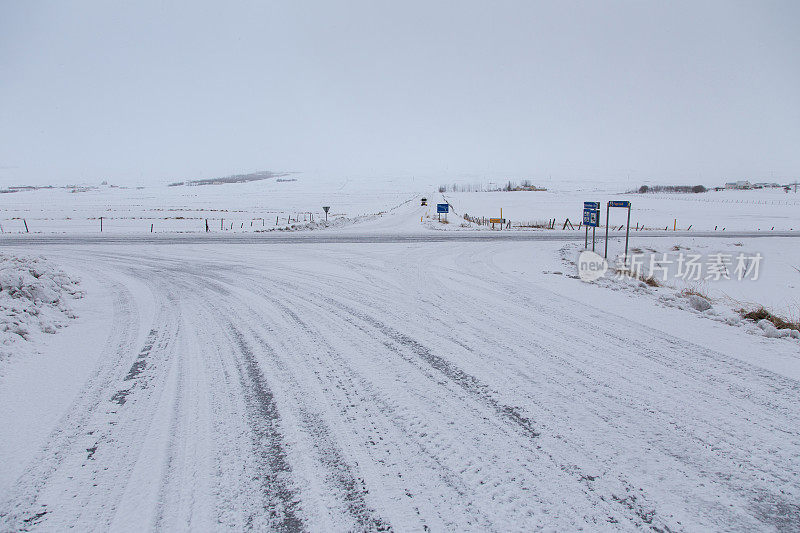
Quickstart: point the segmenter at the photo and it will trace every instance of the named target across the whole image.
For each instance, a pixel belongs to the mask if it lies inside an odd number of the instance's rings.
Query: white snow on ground
[[[660,286],[650,287],[635,277],[617,275],[612,271],[596,282],[613,290],[625,290],[653,296],[659,305],[672,306],[692,311],[703,317],[747,328],[750,332],[776,337],[800,338],[800,332],[788,329],[777,331],[763,323],[757,326],[752,321],[742,320],[740,310],[751,311],[763,307],[775,314],[796,323],[800,320],[800,249],[791,239],[779,238],[724,239],[679,237],[671,238],[635,238],[630,253],[642,259],[637,265],[643,277],[654,276]],[[700,257],[699,262],[704,268],[699,279],[685,279],[677,276],[680,255],[687,261],[690,256]],[[737,258],[740,254],[745,258],[761,257],[757,272],[739,278],[735,271]],[[570,243],[561,248],[566,273],[574,275],[576,267],[573,260],[584,243]],[[719,254],[731,261],[719,279],[705,267]],[[621,265],[622,253],[612,253],[611,266]],[[613,251],[620,252],[620,240],[615,240],[611,246]],[[665,267],[651,270],[651,263]]]
[[[769,337],[759,325],[727,320],[740,304],[761,304],[789,313],[798,299],[796,237],[720,238],[636,233],[630,245],[646,254],[761,252],[764,257],[760,280],[704,282],[711,309],[685,298],[678,280],[653,289],[632,280],[579,281],[573,261],[582,245],[571,233],[542,232],[549,240],[498,240],[502,233],[434,231],[461,225],[436,223],[409,190],[383,199],[375,210],[339,210],[328,227],[306,232],[271,232],[246,241],[234,237],[208,242],[171,239],[140,241],[124,235],[116,241],[3,239],[5,255],[19,258],[35,250],[82,282],[86,297],[73,303],[79,317],[56,335],[37,335],[32,357],[9,358],[0,381],[0,530],[106,530],[515,531],[553,530],[796,531],[800,528],[800,352],[797,339]],[[609,245],[612,258],[622,251],[618,234]],[[372,199],[360,197],[349,200],[367,206]]]
[[[0,226],[5,233],[92,234],[100,232],[100,217],[103,217],[103,232],[107,234],[147,234],[169,232],[204,232],[206,219],[211,232],[239,233],[280,229],[310,222],[312,215],[316,223],[325,220],[322,206],[330,206],[329,223],[339,218],[355,219],[375,215],[407,201],[414,192],[410,189],[380,182],[342,180],[334,183],[318,183],[301,178],[296,182],[280,182],[269,180],[237,184],[169,187],[123,188],[105,186],[74,192],[70,189],[42,189],[0,195]]]
[[[325,219],[322,206],[330,206],[329,222],[342,218],[369,222],[372,217],[387,213],[411,199],[429,198],[429,206],[415,217],[395,219],[401,226],[384,224],[383,229],[391,232],[427,229],[412,223],[426,213],[435,216],[435,202],[449,201],[459,214],[468,214],[474,217],[499,217],[501,207],[504,217],[515,223],[540,223],[556,218],[559,228],[568,217],[576,226],[581,218],[583,202],[627,199],[633,202],[632,224],[660,230],[677,228],[681,230],[708,231],[767,231],[800,231],[800,196],[778,189],[712,191],[700,194],[621,194],[624,188],[610,184],[597,190],[570,191],[554,190],[536,192],[438,193],[426,183],[355,179],[320,181],[316,178],[300,176],[295,182],[260,181],[248,183],[200,186],[125,188],[105,186],[86,189],[39,189],[0,195],[0,227],[4,233],[65,234],[98,234],[103,216],[103,233],[114,235],[181,232],[204,232],[207,219],[210,232],[237,233],[285,229]],[[612,209],[611,224],[624,224],[624,211]],[[460,229],[460,221],[451,216],[450,229]],[[364,223],[362,230],[373,232],[380,228]]]
[[[83,296],[76,281],[44,259],[26,256],[15,257],[0,252],[0,361],[10,357],[15,351],[22,350],[20,343],[36,339],[37,334],[44,333],[53,334],[75,317],[69,301]]]
[[[606,214],[606,202],[610,200],[628,200],[632,202],[631,225],[663,230],[686,229],[690,227],[694,230],[711,231],[716,227],[718,231],[769,231],[800,230],[800,196],[794,193],[786,193],[781,189],[762,189],[758,190],[730,190],[680,194],[621,194],[620,190],[565,192],[561,191],[470,193],[447,193],[446,198],[461,212],[476,217],[499,217],[501,207],[504,217],[515,223],[540,223],[556,217],[560,228],[567,217],[577,226],[581,220],[583,201],[601,202],[601,222],[605,226]],[[610,224],[617,226],[626,222],[626,212],[622,209],[611,209]]]

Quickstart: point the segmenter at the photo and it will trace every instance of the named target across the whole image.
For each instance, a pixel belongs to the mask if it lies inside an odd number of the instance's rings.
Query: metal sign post
[[[606,230],[605,249],[604,258],[607,258],[609,227],[609,213],[611,207],[616,207],[627,208],[628,211],[626,229],[625,250],[623,259],[626,261],[627,257],[629,238],[631,203],[630,201],[609,201],[607,205]]]
[[[328,218],[328,214],[330,207],[331,206],[323,206],[323,209],[325,213],[325,219],[327,223]]]
[[[628,202],[628,210],[626,226],[626,235],[625,244],[624,261],[628,260],[627,259],[628,248],[629,238],[630,222],[631,210],[631,206]]]

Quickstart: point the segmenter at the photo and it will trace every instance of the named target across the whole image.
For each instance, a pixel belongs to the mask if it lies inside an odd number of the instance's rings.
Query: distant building
[[[750,189],[754,187],[748,180],[742,180],[744,181],[729,182],[725,184],[725,189],[734,189],[739,190]]]

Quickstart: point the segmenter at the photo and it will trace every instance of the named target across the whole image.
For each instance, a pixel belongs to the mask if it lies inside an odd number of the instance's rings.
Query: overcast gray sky
[[[0,184],[111,180],[116,183],[152,183],[262,169],[302,171],[310,175],[457,175],[507,172],[515,175],[602,179],[620,175],[688,182],[767,176],[800,178],[800,2],[476,2],[472,1],[238,2],[29,2],[0,0]]]

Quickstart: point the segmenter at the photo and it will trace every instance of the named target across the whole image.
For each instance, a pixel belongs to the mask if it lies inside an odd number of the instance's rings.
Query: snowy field
[[[333,182],[311,183],[304,181],[281,182],[271,179],[249,183],[197,186],[155,186],[140,188],[126,188],[107,186],[84,188],[55,188],[0,194],[0,223],[5,233],[26,233],[26,224],[29,232],[51,234],[92,234],[100,232],[100,217],[103,217],[103,232],[110,234],[141,234],[152,233],[205,232],[205,220],[209,219],[209,229],[214,232],[238,233],[280,229],[307,222],[324,220],[323,206],[331,206],[329,217],[331,221],[341,218],[355,219],[379,213],[419,196],[414,190],[384,182],[356,181],[345,180]]]
[[[526,531],[796,531],[800,529],[800,339],[741,318],[739,310],[763,306],[796,321],[800,296],[800,247],[792,232],[800,228],[794,194],[761,191],[654,196],[557,192],[445,194],[457,213],[518,219],[579,218],[582,201],[633,200],[635,221],[661,229],[632,234],[631,253],[670,264],[657,287],[611,273],[592,283],[580,281],[575,261],[583,245],[583,231],[515,230],[501,233],[474,227],[451,212],[448,225],[439,223],[417,198],[440,199],[429,187],[376,186],[357,194],[345,183],[313,188],[299,182],[151,189],[103,188],[82,192],[54,189],[0,195],[3,254],[2,300],[7,324],[20,314],[13,306],[27,304],[28,317],[42,316],[25,338],[12,338],[0,365],[0,530],[41,530]],[[680,254],[762,256],[758,278],[732,279],[682,279],[675,271]],[[298,215],[295,231],[252,235],[248,222]],[[241,224],[206,240],[199,221],[215,217]],[[331,227],[302,225],[303,211],[321,217],[320,205],[331,205]],[[21,300],[5,287],[37,287],[35,279],[52,291]],[[93,219],[108,216],[107,241],[96,239]],[[612,260],[623,252],[619,233],[608,248]],[[699,310],[686,291],[702,294],[709,306]],[[153,223],[164,236],[142,241]],[[684,232],[662,231],[676,217]],[[729,235],[713,235],[717,220]],[[23,217],[34,235],[20,233]],[[186,240],[180,232],[192,232],[203,239]]]
[[[447,199],[462,212],[474,216],[498,217],[501,207],[505,218],[522,223],[546,221],[554,217],[561,226],[566,218],[578,226],[584,201],[600,202],[602,207],[602,223],[605,224],[606,211],[605,205],[608,200],[630,200],[633,206],[631,226],[642,226],[654,230],[672,230],[677,226],[678,231],[690,229],[702,231],[724,230],[754,231],[800,231],[800,196],[775,188],[746,191],[732,190],[677,194],[622,194],[613,190],[576,192],[560,191],[472,193],[446,193]],[[625,224],[626,212],[621,209],[611,209],[610,225]]]
[[[500,213],[514,225],[545,222],[555,218],[560,229],[567,218],[577,226],[581,219],[583,202],[628,199],[633,205],[631,224],[651,230],[712,231],[800,231],[800,196],[777,189],[738,191],[711,191],[700,194],[623,194],[624,186],[612,183],[588,190],[565,190],[559,187],[547,191],[529,192],[496,192],[438,193],[433,185],[422,180],[408,182],[355,179],[317,181],[300,177],[296,181],[280,182],[274,179],[238,184],[195,186],[124,188],[108,186],[42,189],[0,194],[0,228],[7,234],[98,234],[103,216],[103,233],[125,234],[205,232],[205,220],[209,221],[209,232],[224,233],[261,232],[308,226],[311,221],[319,222],[326,218],[321,206],[330,206],[329,220],[344,226],[364,221],[426,196],[430,205],[422,214],[435,215],[435,202],[449,202],[459,215],[467,214],[473,217],[499,217]],[[358,231],[425,231],[411,216],[377,228],[371,223]],[[610,223],[617,226],[626,222],[624,210],[612,210]],[[605,207],[601,219],[605,224]]]

